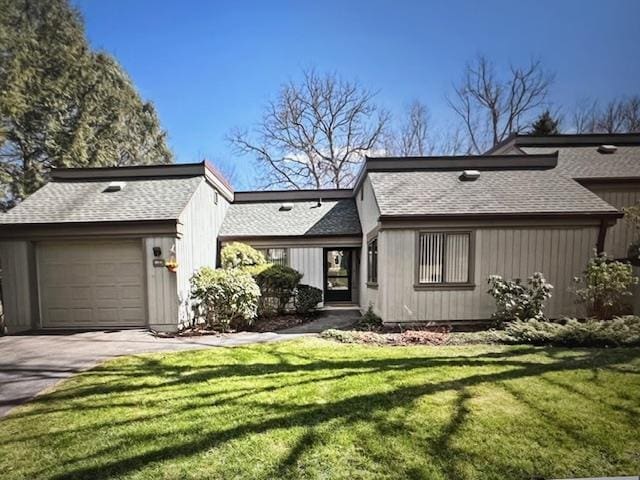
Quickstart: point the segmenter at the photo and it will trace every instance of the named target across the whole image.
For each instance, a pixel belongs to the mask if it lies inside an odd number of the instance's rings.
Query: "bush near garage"
[[[202,267],[191,277],[191,292],[192,306],[195,321],[203,322],[211,329],[226,331],[233,325],[251,324],[257,316],[258,303],[260,298],[260,290],[250,274],[240,269],[213,269],[209,267]]]

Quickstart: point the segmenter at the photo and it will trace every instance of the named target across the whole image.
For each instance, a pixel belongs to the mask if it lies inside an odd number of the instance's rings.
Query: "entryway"
[[[356,279],[354,272],[357,260],[355,248],[324,248],[324,298],[325,304],[338,303],[350,303],[355,301],[354,294],[354,286]]]

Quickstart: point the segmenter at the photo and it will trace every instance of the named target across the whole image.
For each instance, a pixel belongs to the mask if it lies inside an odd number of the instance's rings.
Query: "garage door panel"
[[[144,268],[141,244],[137,241],[115,241],[111,242],[44,242],[38,246],[38,263],[43,327],[113,326],[143,326],[146,322],[144,303]]]

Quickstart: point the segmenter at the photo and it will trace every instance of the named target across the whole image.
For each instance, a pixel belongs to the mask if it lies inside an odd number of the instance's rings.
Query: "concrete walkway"
[[[14,407],[31,399],[39,393],[51,387],[61,380],[81,371],[88,369],[105,360],[125,355],[154,352],[176,351],[217,347],[235,346],[286,340],[320,332],[328,328],[339,328],[353,323],[357,318],[357,312],[336,312],[325,312],[321,317],[310,323],[276,333],[260,333],[244,332],[233,334],[192,337],[158,338],[143,330],[90,331],[71,333],[34,333],[0,337],[0,417],[5,415]]]

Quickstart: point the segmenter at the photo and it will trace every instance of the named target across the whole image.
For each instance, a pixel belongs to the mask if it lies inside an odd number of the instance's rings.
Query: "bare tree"
[[[406,118],[400,125],[399,130],[395,139],[393,149],[395,154],[402,156],[423,156],[429,154],[433,151],[429,144],[429,114],[426,105],[415,99],[406,109]]]
[[[573,114],[574,128],[577,133],[635,133],[640,132],[640,96],[636,95],[634,96],[617,98],[610,101],[601,109],[597,101],[589,100],[582,100],[576,107]]]
[[[387,128],[385,132],[385,150],[387,155],[406,156],[452,155],[467,153],[464,147],[464,137],[458,125],[448,125],[444,127],[432,124],[427,107],[418,100],[414,100],[407,107],[405,111],[406,116],[397,129]]]
[[[366,153],[378,146],[388,120],[388,114],[373,103],[375,93],[368,91],[355,82],[346,81],[333,74],[320,75],[313,71],[305,71],[299,83],[290,82],[282,87],[276,100],[269,103],[264,113],[261,123],[252,131],[234,130],[228,138],[240,153],[254,155],[264,172],[264,188],[343,188],[352,183],[358,165]]]
[[[580,134],[593,132],[596,131],[596,123],[598,108],[597,102],[589,99],[582,99],[577,103],[572,116],[574,129],[576,133]]]
[[[483,56],[478,56],[475,60],[467,65],[461,82],[454,86],[454,95],[447,98],[448,103],[460,119],[468,139],[470,153],[481,153],[500,142],[512,133],[518,132],[529,125],[537,109],[545,104],[549,88],[553,80],[553,76],[544,70],[540,62],[533,60],[525,67],[510,66],[509,73],[506,79],[499,78],[493,63]]]

